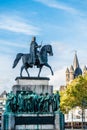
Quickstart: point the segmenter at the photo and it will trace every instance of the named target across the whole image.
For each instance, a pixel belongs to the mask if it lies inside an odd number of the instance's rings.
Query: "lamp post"
[[[71,126],[72,130],[73,130],[73,108],[72,110],[72,114],[71,117],[72,115],[71,120]]]
[[[87,105],[87,103],[83,98],[82,103],[82,130],[85,130],[85,108]]]
[[[84,110],[83,101],[82,104],[82,130],[84,130]]]

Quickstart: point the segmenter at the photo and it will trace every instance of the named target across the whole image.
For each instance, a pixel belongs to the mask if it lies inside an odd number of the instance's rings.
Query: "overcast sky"
[[[54,89],[59,89],[60,84],[61,85],[65,85],[65,74],[66,68],[71,66],[72,63],[73,65],[73,60],[75,52],[76,49],[81,68],[83,69],[83,66],[87,64],[87,0],[0,0],[0,91],[7,90],[8,92],[15,83],[15,79],[18,75],[19,77],[20,69],[20,68],[22,64],[21,60],[18,64],[15,69],[12,69],[12,65],[17,53],[29,53],[30,41],[31,43],[32,36],[36,36],[38,45],[42,43],[42,45],[49,44],[51,44],[53,49],[54,55],[53,57],[49,56],[48,58],[48,62],[51,66],[54,72],[54,76],[51,76],[50,70],[48,68],[44,67],[42,71],[41,76],[47,76],[51,78],[50,82],[54,87]],[[33,71],[33,76],[37,76],[38,70],[37,68],[33,68],[35,69],[30,70],[30,75]],[[23,71],[24,75],[26,75],[25,71],[24,73]]]

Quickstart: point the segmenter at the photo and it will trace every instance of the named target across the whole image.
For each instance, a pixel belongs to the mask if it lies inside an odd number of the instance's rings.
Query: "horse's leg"
[[[24,64],[21,68],[20,75],[21,78],[22,76],[22,72],[25,67]]]
[[[52,76],[53,75],[54,75],[53,71],[50,65],[48,64],[43,64],[47,67],[50,68]]]
[[[38,77],[40,77],[41,70],[43,66],[40,66],[39,70]]]
[[[29,73],[26,67],[25,68],[25,69],[28,75],[28,77],[30,77]]]

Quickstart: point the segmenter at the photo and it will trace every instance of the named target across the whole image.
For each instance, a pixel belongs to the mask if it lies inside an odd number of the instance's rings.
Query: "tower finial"
[[[79,67],[79,63],[77,55],[77,51],[75,49],[75,54],[73,64],[74,70]]]
[[[75,51],[75,54],[77,54],[77,50],[73,50]]]

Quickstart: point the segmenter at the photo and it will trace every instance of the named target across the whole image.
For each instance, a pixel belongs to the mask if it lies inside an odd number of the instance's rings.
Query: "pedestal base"
[[[2,130],[64,130],[64,119],[62,115],[63,115],[60,111],[56,111],[60,109],[59,108],[58,103],[59,105],[59,94],[53,94],[53,86],[50,86],[48,80],[49,82],[49,78],[43,77],[39,78],[35,77],[27,78],[29,77],[21,77],[23,78],[18,77],[17,79],[16,77],[16,85],[13,86],[12,91],[8,97],[6,106],[6,110],[2,117]],[[53,107],[56,106],[57,103],[57,107]],[[55,111],[57,112],[54,112]]]
[[[3,116],[3,120],[2,129],[5,130],[26,130],[24,129],[29,130],[61,130],[60,127],[60,115],[61,114],[57,113],[52,114],[54,113],[44,114],[46,113],[41,114],[37,113],[38,114],[33,113],[27,114],[14,114],[4,113]]]

